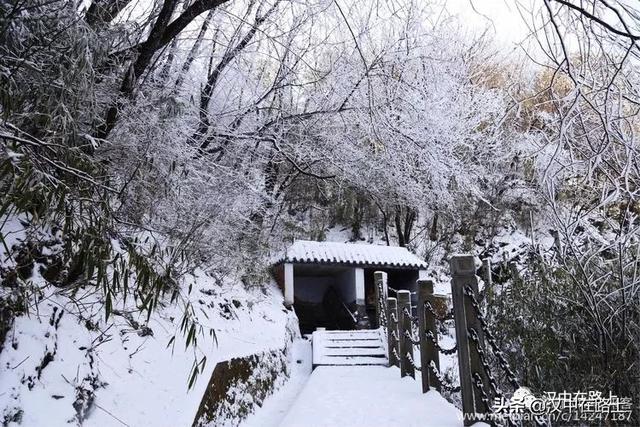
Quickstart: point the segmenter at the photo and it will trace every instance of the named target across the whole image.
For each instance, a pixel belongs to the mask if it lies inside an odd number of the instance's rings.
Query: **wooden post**
[[[417,312],[418,318],[422,380],[422,390],[424,394],[432,388],[440,391],[440,383],[430,367],[432,361],[439,371],[439,352],[436,345],[437,341],[437,336],[436,319],[432,312],[435,306],[435,298],[433,294],[433,282],[430,280],[418,280],[417,284],[418,292]],[[432,310],[426,308],[427,303],[431,305]],[[430,331],[433,340],[427,336]]]
[[[474,383],[474,374],[478,374],[482,378],[485,391],[488,395],[491,402],[492,398],[484,370],[481,365],[475,343],[470,338],[468,330],[474,329],[478,335],[482,346],[482,331],[469,297],[464,295],[464,288],[469,285],[477,298],[478,292],[478,284],[475,272],[475,264],[474,257],[470,255],[454,255],[450,261],[452,280],[452,294],[458,354],[459,373],[462,396],[463,413],[465,414],[464,425],[469,426],[475,423],[473,415],[487,412],[482,397]]]
[[[375,327],[387,327],[382,323],[384,310],[385,310],[384,303],[387,299],[388,290],[387,277],[387,273],[379,271],[375,271],[374,274],[374,289],[375,301],[376,317],[375,315],[376,322]],[[380,294],[382,291],[382,295]]]
[[[399,349],[398,321],[397,298],[387,298],[387,336],[388,354],[389,366],[400,366],[400,362],[397,356],[401,355]]]
[[[401,377],[404,377],[408,375],[415,378],[415,373],[413,365],[407,356],[409,353],[413,358],[413,345],[410,338],[411,334],[411,295],[409,290],[399,290],[397,293],[398,302],[399,336],[400,363]],[[404,313],[408,311],[409,317]]]

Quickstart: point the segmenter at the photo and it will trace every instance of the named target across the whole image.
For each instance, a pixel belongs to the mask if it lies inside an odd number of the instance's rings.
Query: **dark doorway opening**
[[[356,310],[355,291],[355,277],[353,268],[346,267],[314,265],[295,265],[294,270],[294,309],[298,318],[301,333],[305,334],[313,332],[316,328],[321,327],[330,330],[346,330],[355,329],[357,321],[355,315]]]

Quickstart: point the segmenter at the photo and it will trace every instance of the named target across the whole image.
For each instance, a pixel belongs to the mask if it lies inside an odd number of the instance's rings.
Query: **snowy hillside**
[[[215,329],[215,338],[206,335],[199,338],[197,352],[190,348],[185,350],[183,337],[179,333],[180,311],[174,307],[163,307],[147,321],[143,316],[116,307],[111,319],[105,323],[101,304],[78,306],[68,298],[56,295],[55,289],[47,288],[33,314],[16,318],[0,357],[2,392],[0,396],[3,417],[7,425],[38,426],[63,426],[82,421],[83,426],[101,426],[122,425],[185,426],[191,424],[212,371],[217,362],[275,348],[281,348],[291,341],[297,326],[291,312],[284,309],[280,292],[272,287],[245,290],[243,286],[229,286],[222,291],[210,277],[200,274],[190,278],[193,284],[192,298],[204,325]],[[192,389],[188,391],[188,380],[195,357],[199,358],[207,356],[206,366]],[[175,341],[168,346],[170,340],[177,334]]]

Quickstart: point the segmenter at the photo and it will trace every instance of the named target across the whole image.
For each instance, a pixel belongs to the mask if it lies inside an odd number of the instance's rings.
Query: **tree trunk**
[[[401,221],[401,219],[400,206],[396,207],[396,213],[394,219],[398,241],[399,246],[404,247],[406,246],[405,235],[404,237],[403,229]]]
[[[207,31],[214,15],[215,11],[214,8],[208,12],[207,16],[203,22],[195,42],[192,46],[186,59],[175,82],[174,93],[178,93],[184,81],[185,77],[189,70],[199,51]],[[215,50],[217,39],[217,30],[213,42],[213,52]]]
[[[397,205],[394,219],[399,246],[404,247],[410,242],[412,230],[418,213],[413,209],[407,206],[403,206]]]
[[[179,0],[165,0],[160,11],[160,13],[152,28],[151,32],[147,40],[139,46],[137,58],[126,74],[122,82],[120,89],[120,96],[132,98],[138,79],[148,67],[154,55],[161,45],[162,36],[168,25]],[[119,109],[123,106],[121,97],[117,102],[108,109],[104,123],[98,128],[97,137],[103,139],[107,137],[115,125],[118,119]]]
[[[435,212],[432,222],[429,237],[431,241],[437,241],[438,235],[437,230],[438,232],[438,224],[439,216],[438,212]]]
[[[218,64],[209,74],[206,84],[201,93],[199,113],[200,117],[199,125],[192,137],[193,144],[200,146],[200,149],[205,150],[210,144],[212,140],[206,137],[210,127],[209,107],[211,99],[219,78],[226,67],[237,57],[253,38],[259,27],[277,7],[278,1],[262,16],[258,17],[256,12],[256,17],[254,25],[235,47],[227,49],[221,60]]]
[[[213,9],[230,0],[197,0],[173,21],[171,19],[179,0],[164,0],[160,12],[146,41],[134,48],[137,54],[137,58],[131,66],[123,79],[117,99],[107,110],[104,121],[97,127],[95,136],[100,139],[106,139],[117,122],[120,108],[122,107],[124,98],[133,98],[138,80],[148,68],[154,55],[162,48],[169,43],[190,23],[203,12]]]

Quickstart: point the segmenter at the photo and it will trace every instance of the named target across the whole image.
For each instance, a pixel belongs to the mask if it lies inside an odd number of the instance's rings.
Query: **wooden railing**
[[[415,377],[415,372],[420,370],[423,393],[433,389],[452,393],[461,392],[465,426],[476,422],[475,417],[485,419],[483,414],[491,414],[494,398],[502,396],[487,356],[491,351],[509,385],[515,389],[520,386],[498,346],[481,309],[474,257],[470,255],[456,255],[450,259],[452,300],[453,310],[439,314],[435,307],[442,307],[442,303],[434,293],[432,280],[417,280],[417,291],[397,290],[388,285],[386,272],[374,272],[377,307],[376,311],[377,321],[387,340],[389,366],[399,366],[401,376]],[[440,370],[440,354],[450,355],[457,352],[460,386],[455,387],[445,379]],[[452,348],[443,348],[438,341],[438,323],[454,320],[456,335],[456,345]],[[412,306],[412,295],[416,296],[417,304]],[[485,260],[484,269],[490,269],[490,264]],[[415,353],[419,353],[419,365],[415,360]],[[484,282],[491,282],[488,277]],[[388,295],[395,294],[395,298]]]

